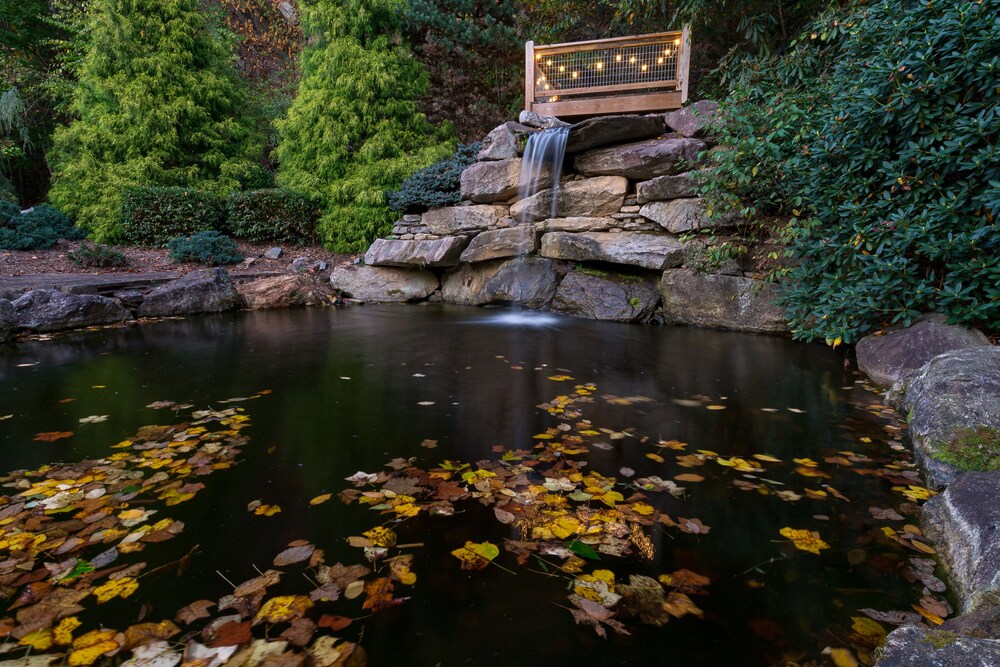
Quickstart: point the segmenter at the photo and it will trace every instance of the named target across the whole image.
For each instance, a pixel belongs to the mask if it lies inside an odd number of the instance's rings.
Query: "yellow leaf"
[[[564,515],[557,518],[549,527],[553,534],[560,539],[565,539],[573,535],[582,533],[584,527],[575,516]]]
[[[460,560],[462,569],[471,570],[479,570],[484,568],[495,558],[499,555],[499,550],[497,546],[489,542],[479,543],[467,541],[464,547],[452,551],[451,554]]]
[[[868,617],[852,617],[852,630],[865,639],[867,643],[873,646],[879,646],[883,644],[887,633],[880,623]]]
[[[655,510],[655,508],[645,503],[640,502],[636,502],[631,505],[631,509],[637,513],[646,516],[653,514]]]
[[[819,464],[815,461],[809,458],[793,458],[793,462],[801,466],[810,467],[818,467]]]
[[[326,493],[328,494],[323,494],[314,498],[310,501],[310,505],[314,505],[313,506],[321,504],[331,499],[332,494]]]
[[[783,461],[771,455],[765,454],[755,454],[754,457],[755,458],[762,461],[779,463]]]
[[[625,500],[622,494],[614,491],[609,491],[601,495],[596,497],[596,499],[602,502],[610,507],[614,507],[615,503]]]
[[[717,404],[706,405],[706,409],[715,411],[720,410],[725,410],[728,406]]]
[[[82,624],[74,615],[63,619],[53,630],[53,635],[55,643],[61,645],[69,645],[72,641],[72,632]]]
[[[72,645],[73,649],[68,658],[68,664],[72,666],[90,666],[100,657],[119,648],[118,643],[114,641],[117,630],[110,629],[108,630],[95,630],[87,633],[74,640]]]
[[[798,549],[819,555],[821,549],[829,549],[830,547],[826,542],[821,539],[818,532],[812,531],[805,529],[797,529],[785,527],[780,530],[781,535],[792,541],[793,545]]]
[[[132,594],[138,587],[138,582],[132,577],[123,577],[119,579],[110,580],[93,590],[93,594],[97,598],[98,604],[102,604],[116,597],[126,598]]]
[[[858,667],[859,664],[854,655],[849,649],[841,648],[829,648],[823,652],[829,654],[836,667]]]
[[[280,596],[269,599],[261,608],[254,618],[253,623],[257,624],[262,622],[273,623],[278,623],[290,621],[301,618],[306,611],[313,606],[313,602],[306,596],[291,595],[293,596]]]
[[[53,642],[53,635],[51,630],[47,628],[42,628],[29,633],[22,637],[18,643],[23,646],[29,646],[39,651],[44,651],[51,647]]]
[[[128,520],[139,519],[145,516],[145,511],[138,509],[131,509],[122,512],[118,515],[120,519],[124,520]]]
[[[280,506],[275,505],[271,505],[261,504],[253,510],[255,515],[268,516],[272,516],[282,511]]]
[[[646,453],[645,456],[650,459],[659,463],[664,463],[665,459],[658,454],[654,453]]]
[[[362,535],[367,538],[373,546],[380,547],[391,547],[395,545],[397,540],[396,534],[389,528],[382,526],[377,526],[367,531],[363,532]]]

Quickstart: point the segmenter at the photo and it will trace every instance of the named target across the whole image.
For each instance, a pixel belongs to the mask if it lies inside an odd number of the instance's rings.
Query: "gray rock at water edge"
[[[958,473],[957,469],[935,457],[945,444],[953,441],[961,429],[982,426],[1000,429],[1000,346],[978,346],[943,353],[895,384],[887,394],[886,400],[902,414],[910,416],[908,431],[917,460],[924,468],[929,486],[939,487],[949,484]]]
[[[95,295],[72,295],[49,289],[40,289],[25,293],[11,303],[16,315],[18,328],[40,333],[58,331],[91,326],[119,323],[133,319],[132,314],[114,299]]]
[[[734,218],[709,218],[706,214],[700,198],[681,198],[668,201],[658,201],[647,203],[640,208],[640,215],[655,222],[668,231],[675,234],[704,229],[725,227],[732,226]]]
[[[674,237],[666,234],[635,232],[591,232],[583,233],[549,232],[542,237],[540,254],[544,257],[572,261],[606,262],[655,270],[661,270],[682,265],[685,254],[684,245]]]
[[[618,220],[610,217],[568,217],[566,218],[550,218],[535,223],[536,229],[542,232],[558,231],[573,232],[607,231],[620,224]]]
[[[936,543],[941,562],[948,573],[948,580],[959,601],[961,612],[967,613],[997,605],[1000,595],[1000,505],[996,502],[1000,494],[1000,472],[963,473],[942,493],[930,499],[921,509],[921,522],[927,535]]]
[[[715,102],[703,100],[689,105],[681,109],[665,114],[664,121],[669,128],[687,137],[702,137],[708,130],[719,114],[719,105]]]
[[[443,236],[471,232],[478,232],[496,226],[501,219],[509,215],[509,207],[502,205],[484,205],[441,207],[433,208],[422,214],[422,223],[434,234]]]
[[[697,190],[698,184],[695,176],[696,172],[685,172],[680,174],[654,177],[655,178],[637,183],[637,204],[644,204],[654,201],[662,201],[697,196]]]
[[[975,638],[953,633],[940,629],[932,629],[922,626],[903,626],[889,633],[875,667],[995,667],[1000,664],[1000,640]]]
[[[514,227],[483,232],[472,239],[468,246],[462,253],[460,258],[461,262],[476,262],[518,256],[536,251],[539,236],[532,225],[522,225]]]
[[[665,270],[659,284],[659,289],[662,299],[662,313],[667,323],[759,333],[778,334],[788,333],[788,328],[783,313],[774,303],[774,290],[770,284],[744,277],[704,274],[687,269]]]
[[[535,256],[525,256],[509,260],[497,260],[461,265],[455,270],[445,275],[442,288],[443,300],[447,303],[466,305],[484,305],[492,303],[515,303],[534,309],[546,309],[555,295],[562,267],[555,262]]]
[[[242,308],[244,304],[228,273],[222,268],[193,271],[178,279],[157,287],[148,292],[138,312],[139,317],[155,317],[222,312]]]
[[[523,160],[519,158],[474,163],[464,170],[460,178],[462,198],[477,203],[505,202],[518,195]],[[529,185],[533,189],[550,186],[551,171],[546,164]]]
[[[572,124],[551,116],[544,116],[528,110],[522,110],[519,115],[518,122],[524,125],[537,128],[545,129],[568,126]]]
[[[297,272],[301,272],[309,270],[310,266],[310,258],[305,256],[301,256],[303,257],[298,257],[293,260],[290,265],[290,270]]]
[[[598,320],[625,322],[644,322],[651,315],[659,301],[659,294],[651,280],[615,274],[596,275],[580,271],[573,271],[566,276],[559,285],[550,310],[579,317]]]
[[[513,121],[509,121],[492,130],[483,141],[482,147],[477,157],[479,161],[504,160],[518,157],[522,152],[526,138],[533,130],[527,126]]]
[[[604,217],[620,211],[628,188],[628,180],[620,176],[602,176],[575,181],[563,182],[559,187],[556,217],[562,218],[575,217]],[[514,203],[510,208],[510,215],[521,223],[535,222],[550,218],[553,189],[545,189],[528,198]]]
[[[939,628],[943,630],[974,637],[998,639],[1000,635],[1000,606],[986,605],[978,608],[971,612],[947,619]]]
[[[565,150],[568,154],[606,146],[656,138],[665,132],[664,118],[660,115],[619,115],[617,116],[604,116],[586,119],[572,126],[569,133]]]
[[[18,320],[16,312],[11,302],[6,299],[0,299],[0,344],[13,339]]]
[[[921,318],[909,327],[890,331],[884,335],[868,335],[859,340],[856,346],[856,352],[859,369],[863,372],[876,384],[883,387],[888,387],[921,367],[937,355],[951,350],[990,345],[989,339],[978,330],[947,324],[945,316],[938,314],[930,314]]]
[[[276,260],[280,258],[283,254],[283,250],[279,247],[273,247],[264,252],[264,258],[271,260]]]
[[[397,240],[377,239],[369,248],[365,255],[365,264],[372,266],[387,266],[420,268],[433,267],[449,267],[458,264],[460,255],[469,242],[468,238],[457,236],[431,240]]]
[[[573,160],[574,168],[577,172],[586,176],[607,175],[616,175],[635,180],[648,180],[659,176],[680,174],[689,171],[698,164],[700,152],[706,148],[705,143],[697,139],[687,138],[664,138],[587,151],[579,154]]]
[[[331,272],[330,281],[332,288],[359,302],[386,303],[400,303],[424,300],[440,287],[438,279],[434,274],[427,270],[357,265],[343,267],[337,267]]]
[[[289,274],[262,278],[238,286],[238,290],[243,298],[248,309],[255,310],[323,305],[333,302],[333,290],[326,281],[318,282],[311,276],[299,274]]]

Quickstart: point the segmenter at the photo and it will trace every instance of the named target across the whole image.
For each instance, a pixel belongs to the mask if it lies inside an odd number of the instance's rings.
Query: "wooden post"
[[[691,39],[691,35],[690,24],[685,24],[682,29],[681,48],[678,65],[678,78],[680,81],[681,103],[686,103],[688,99],[690,59]]]
[[[534,104],[535,80],[535,65],[534,42],[529,40],[525,42],[525,77],[524,100],[524,106],[525,110],[531,111]]]

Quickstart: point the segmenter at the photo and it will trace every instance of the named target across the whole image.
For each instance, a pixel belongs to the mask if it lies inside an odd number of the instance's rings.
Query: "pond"
[[[173,619],[180,609],[199,600],[217,601],[270,568],[279,552],[298,545],[306,555],[266,590],[267,596],[306,596],[323,582],[340,584],[301,615],[364,647],[371,665],[718,664],[760,665],[827,661],[825,647],[864,653],[886,630],[859,610],[931,613],[920,579],[933,582],[930,548],[914,532],[916,504],[925,493],[900,441],[903,427],[845,364],[841,352],[776,338],[702,330],[599,323],[530,312],[427,305],[245,313],[80,332],[25,343],[0,354],[0,442],[5,472],[90,461],[51,476],[82,479],[69,506],[38,485],[47,473],[8,475],[0,504],[0,530],[35,502],[49,505],[35,532],[75,511],[73,528],[101,520],[74,548],[54,530],[47,548],[34,545],[27,572],[46,561],[63,588],[105,584],[87,567],[139,585],[102,605],[81,601],[80,630]],[[327,566],[366,564],[365,544],[378,569],[363,589]],[[0,582],[7,597],[23,596],[25,582],[0,561]],[[276,638],[289,624],[261,622],[238,629]],[[466,566],[452,553],[468,542],[486,545]],[[649,614],[641,589],[660,578]],[[620,594],[627,596],[612,616],[597,617]],[[371,584],[379,578],[393,587],[386,596]],[[114,486],[93,471],[123,475]],[[378,525],[392,529],[391,540],[370,531]],[[240,611],[209,609],[215,618]]]

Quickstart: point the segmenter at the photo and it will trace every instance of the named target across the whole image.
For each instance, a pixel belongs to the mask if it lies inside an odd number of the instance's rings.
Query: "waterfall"
[[[547,169],[549,174],[550,204],[550,218],[555,218],[557,213],[560,181],[566,144],[571,125],[547,129],[533,133],[528,137],[521,166],[519,186],[519,199],[525,199],[546,188],[542,182]]]

